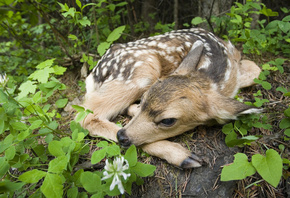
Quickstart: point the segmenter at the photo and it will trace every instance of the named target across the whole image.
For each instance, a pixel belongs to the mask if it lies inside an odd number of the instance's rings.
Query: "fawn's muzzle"
[[[117,138],[119,143],[122,147],[128,147],[132,144],[131,143],[128,137],[125,132],[127,131],[124,129],[120,129],[117,134]]]

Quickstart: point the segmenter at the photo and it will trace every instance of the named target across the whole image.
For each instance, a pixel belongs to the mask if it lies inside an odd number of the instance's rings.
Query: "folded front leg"
[[[197,156],[193,154],[188,150],[181,146],[180,144],[172,142],[165,140],[150,143],[142,146],[141,148],[147,153],[154,156],[164,159],[171,164],[183,168],[189,168],[200,167],[202,163],[202,159],[201,161]]]

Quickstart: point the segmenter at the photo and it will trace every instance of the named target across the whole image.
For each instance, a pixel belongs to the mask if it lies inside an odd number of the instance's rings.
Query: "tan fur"
[[[122,50],[123,45],[114,45],[104,56],[100,64],[96,66],[86,81],[87,85],[84,107],[93,111],[93,114],[89,114],[81,124],[90,131],[91,136],[102,136],[117,141],[117,137],[121,145],[126,146],[133,144],[140,147],[148,153],[166,160],[170,163],[185,168],[197,167],[201,165],[201,161],[180,145],[164,139],[175,136],[192,129],[199,125],[215,122],[222,124],[231,119],[236,119],[238,115],[260,111],[245,105],[233,99],[239,88],[246,87],[254,84],[253,79],[259,77],[260,69],[254,62],[247,60],[241,60],[240,52],[229,42],[225,42],[201,29],[194,29],[190,30],[183,30],[150,38],[145,41],[133,43],[129,43],[128,46],[134,46],[127,51]],[[126,111],[129,115],[133,116],[132,120],[122,129],[109,120]],[[132,104],[141,97],[141,104]],[[204,37],[198,36],[199,32]]]

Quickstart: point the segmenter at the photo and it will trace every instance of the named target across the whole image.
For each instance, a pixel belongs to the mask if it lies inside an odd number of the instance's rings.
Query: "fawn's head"
[[[212,84],[210,79],[209,79],[198,72],[190,76],[177,75],[168,77],[162,81],[157,82],[143,95],[140,112],[131,120],[131,122],[118,132],[118,139],[121,145],[125,147],[135,144],[137,146],[147,143],[149,143],[175,136],[194,128],[199,125],[215,122],[222,124],[231,119],[234,119],[241,114],[251,113],[256,110],[235,100],[221,95]]]

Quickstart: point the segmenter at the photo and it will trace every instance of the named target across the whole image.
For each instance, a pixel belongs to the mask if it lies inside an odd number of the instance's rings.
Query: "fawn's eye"
[[[171,127],[172,126],[176,123],[177,119],[173,118],[167,118],[169,119],[164,119],[159,122],[159,124],[161,124],[163,126],[167,127]]]

